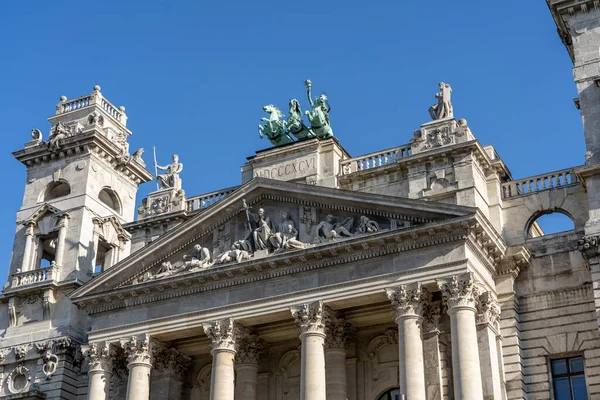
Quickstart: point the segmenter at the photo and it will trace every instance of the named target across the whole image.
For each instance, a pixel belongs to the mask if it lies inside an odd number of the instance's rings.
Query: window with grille
[[[584,371],[584,364],[582,356],[558,359],[550,360],[551,366],[552,377],[555,400],[588,400]]]

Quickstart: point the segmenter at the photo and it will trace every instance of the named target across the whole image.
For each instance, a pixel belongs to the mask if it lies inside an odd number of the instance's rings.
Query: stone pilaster
[[[150,373],[152,365],[151,361],[152,347],[151,339],[147,333],[143,335],[133,336],[129,339],[121,341],[121,345],[124,350],[127,360],[129,372],[128,384],[126,398],[128,400],[148,400],[150,391]]]
[[[65,251],[65,245],[67,234],[68,225],[70,217],[65,213],[61,218],[59,231],[58,234],[57,243],[55,253],[55,261],[59,268],[63,268],[63,263]]]
[[[259,361],[261,357],[267,353],[268,349],[267,343],[254,334],[249,334],[240,341],[236,357],[236,367],[235,400],[257,400],[259,391],[258,384],[258,379]]]
[[[182,386],[186,372],[191,362],[190,358],[173,348],[167,348],[163,346],[156,346],[156,342],[153,354],[153,362],[151,386],[151,399],[162,400],[180,400],[182,393]]]
[[[441,315],[441,305],[440,301],[434,301],[431,293],[427,290],[423,290],[422,295],[422,311],[423,319],[422,326],[424,364],[425,376],[426,398],[432,400],[442,400],[442,356],[440,352],[440,329],[439,327]]]
[[[25,244],[22,262],[21,269],[24,272],[28,271],[32,269],[32,257],[34,237],[34,231],[35,223],[32,221],[27,221],[25,224]]]
[[[471,272],[458,276],[454,276],[450,279],[439,284],[448,313],[450,317],[452,349],[452,358],[455,398],[465,400],[481,400],[483,396],[481,376],[475,319],[476,307],[479,291]]]
[[[499,327],[500,314],[501,310],[493,293],[489,292],[484,292],[478,298],[476,319],[477,323],[477,331],[482,380],[483,384],[483,394],[485,399],[503,400],[504,384],[504,374],[500,367],[502,362],[500,352],[502,342]]]
[[[300,400],[326,400],[325,358],[324,353],[325,325],[325,312],[323,304],[320,300],[310,304],[305,304],[295,307],[291,307],[292,316],[300,332],[301,348],[301,367]]]
[[[422,334],[421,330],[422,316],[422,304],[421,299],[422,291],[420,283],[410,285],[401,285],[397,287],[386,289],[386,294],[391,302],[398,328],[399,366],[399,378],[400,394],[405,396],[407,400],[426,399]]]
[[[211,381],[210,400],[230,400],[234,398],[235,389],[234,382],[234,370],[236,350],[238,346],[237,342],[243,335],[243,330],[240,324],[237,323],[231,318],[223,320],[203,324],[204,332],[212,342],[212,349],[211,353],[213,357]]]
[[[114,346],[107,342],[102,342],[98,343],[93,343],[82,348],[84,354],[88,359],[89,369],[88,400],[107,400],[109,395],[110,385],[109,385],[112,372],[113,363],[116,352]]]
[[[327,377],[326,390],[328,400],[347,400],[347,384],[346,367],[347,347],[349,342],[353,341],[356,335],[356,329],[341,316],[335,316],[333,311],[328,309],[326,321],[325,355],[326,377]]]

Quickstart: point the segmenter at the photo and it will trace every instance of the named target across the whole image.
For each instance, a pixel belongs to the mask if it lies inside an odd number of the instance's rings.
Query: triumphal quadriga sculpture
[[[413,133],[396,133],[406,144],[353,158],[342,146],[344,132],[332,129],[328,96],[313,96],[311,80],[304,81],[309,105],[303,113],[300,99],[288,100],[288,114],[269,104],[259,131],[273,146],[255,152],[242,167],[241,184],[192,197],[185,193],[185,182],[193,176],[174,154],[171,164],[145,163],[142,150],[129,151],[126,108],[113,106],[96,85],[90,94],[71,100],[61,96],[48,129],[33,128],[30,141],[12,155],[27,168],[24,200],[17,217],[13,254],[0,305],[0,399],[326,400],[435,399],[506,399],[597,398],[600,394],[600,339],[599,332],[600,238],[598,131],[600,10],[592,1],[549,0],[550,9],[574,64],[587,149],[585,165],[516,180],[491,145],[481,145],[465,119],[456,119],[449,83],[432,84],[433,105],[423,104],[423,121]],[[537,218],[553,211],[570,216],[574,229],[545,236]],[[137,187],[142,183],[157,184],[157,189],[136,203]]]

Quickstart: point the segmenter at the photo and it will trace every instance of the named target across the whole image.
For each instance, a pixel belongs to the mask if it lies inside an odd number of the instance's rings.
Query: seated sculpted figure
[[[168,276],[174,275],[180,272],[186,268],[186,267],[187,266],[183,265],[177,267],[173,265],[168,261],[161,263],[161,266],[155,274],[150,276],[153,279],[159,279]]]
[[[378,231],[380,230],[379,226],[377,222],[369,219],[369,218],[365,216],[361,216],[360,219],[359,225],[357,229],[358,233],[362,234],[379,232]]]
[[[196,244],[191,252],[183,256],[184,261],[184,265],[192,270],[204,269],[210,267],[212,264],[212,257],[209,249],[201,246],[200,244]]]
[[[304,249],[306,246],[306,244],[298,240],[297,239],[298,232],[293,225],[288,225],[283,229],[287,229],[285,231],[276,233],[276,237],[278,242],[277,248],[280,250],[291,250]]]
[[[161,189],[173,188],[176,189],[181,189],[181,181],[178,175],[182,172],[183,164],[179,162],[178,154],[177,156],[176,154],[172,156],[173,163],[165,166],[161,166],[154,162],[155,167],[160,170],[169,171],[164,174],[159,174],[156,178],[158,182]]]
[[[247,251],[248,253],[252,253],[252,245],[250,239],[252,235],[252,232],[246,229],[246,233],[243,238],[236,240],[232,245],[232,249],[235,248],[235,249]]]
[[[230,250],[223,253],[215,259],[215,264],[225,264],[234,261],[238,262],[238,263],[251,258],[251,254],[247,251],[236,248],[233,245]]]
[[[340,236],[344,236],[349,237],[354,235],[350,231],[354,222],[354,218],[349,217],[344,219],[341,223],[336,222],[335,218],[330,214],[326,216],[326,220],[319,223],[317,227],[317,237],[328,239],[334,239]]]
[[[255,221],[257,226],[253,233],[253,236],[255,248],[256,251],[260,250],[271,249],[272,247],[271,242],[271,238],[275,233],[275,227],[273,223],[269,217],[265,215],[265,212],[263,208],[259,208],[257,217],[255,215]]]

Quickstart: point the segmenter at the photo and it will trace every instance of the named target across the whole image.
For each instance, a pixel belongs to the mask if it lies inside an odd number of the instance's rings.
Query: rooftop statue
[[[183,168],[183,164],[178,161],[179,159],[177,154],[172,156],[173,163],[165,166],[161,166],[154,162],[155,167],[160,170],[169,171],[164,174],[157,175],[156,179],[161,189],[173,188],[177,189],[181,189],[181,180],[179,176]]]
[[[443,81],[438,84],[440,91],[434,95],[438,103],[433,105],[429,108],[429,112],[432,120],[436,120],[445,118],[449,118],[453,117],[453,110],[451,102],[451,96],[452,90],[449,84],[444,83]]]
[[[49,137],[48,144],[49,149],[57,150],[60,146],[60,141],[64,139],[69,136],[71,132],[70,128],[63,123],[59,121],[53,128]]]
[[[302,113],[300,104],[297,99],[291,99],[289,102],[289,117],[286,123],[287,128],[291,134],[292,134],[299,140],[307,139],[316,137],[312,130],[307,127],[302,120]]]
[[[269,118],[261,118],[261,121],[265,121],[265,125],[258,125],[258,132],[261,139],[265,136],[269,139],[274,146],[277,146],[293,142],[294,141],[289,135],[286,130],[286,122],[280,119],[284,117],[284,114],[277,108],[271,104],[263,107],[263,110],[270,115]]]
[[[327,97],[324,93],[315,98],[314,103],[311,96],[312,82],[308,79],[304,81],[306,86],[308,99],[313,111],[307,111],[305,112],[311,124],[311,131],[319,138],[326,138],[333,137],[333,132],[330,126],[330,121],[329,114],[330,108],[328,104]]]

